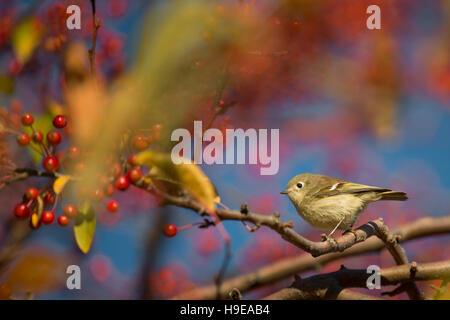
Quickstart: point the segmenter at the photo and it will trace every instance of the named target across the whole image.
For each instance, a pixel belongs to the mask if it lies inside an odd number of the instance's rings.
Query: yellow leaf
[[[87,253],[90,249],[95,231],[96,223],[96,219],[94,209],[89,201],[85,201],[81,207],[76,217],[74,225],[74,231],[75,239],[79,248],[83,253]]]
[[[37,198],[37,203],[33,211],[30,221],[32,228],[36,229],[38,228],[40,224],[40,220],[43,212],[44,206],[43,200],[41,196],[39,195]]]
[[[41,33],[40,29],[35,20],[31,19],[27,19],[18,24],[14,30],[12,36],[12,46],[18,61],[22,64],[26,63],[31,57],[38,44],[41,37]]]
[[[33,228],[37,228],[39,225],[39,215],[36,213],[32,213],[30,222]]]
[[[57,102],[53,100],[49,100],[47,103],[47,108],[51,115],[54,116],[59,115],[66,114],[66,111],[64,106]]]
[[[197,165],[193,163],[187,163],[191,161],[184,158],[184,163],[177,165],[173,163],[170,154],[162,153],[148,150],[138,154],[136,159],[138,163],[147,165],[147,166],[156,168],[158,173],[163,176],[164,180],[168,178],[181,185],[194,199],[198,201],[210,212],[215,209],[215,202],[218,196],[215,188],[209,179]]]
[[[53,189],[56,195],[60,194],[63,190],[65,186],[72,177],[69,175],[64,175],[59,177],[54,181],[53,188]]]

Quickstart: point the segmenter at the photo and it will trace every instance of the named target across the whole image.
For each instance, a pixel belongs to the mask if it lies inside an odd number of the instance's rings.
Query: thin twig
[[[90,65],[91,75],[95,76],[95,52],[97,36],[99,27],[100,27],[100,22],[97,16],[96,11],[96,2],[95,0],[91,0],[92,11],[93,15],[92,14],[93,20],[93,29],[94,27],[93,36],[92,46],[89,52],[89,57]]]
[[[221,291],[221,287],[225,273],[231,259],[231,253],[230,240],[226,238],[225,243],[225,256],[223,262],[219,271],[215,278],[216,292],[216,298],[218,301],[221,297],[220,293]]]

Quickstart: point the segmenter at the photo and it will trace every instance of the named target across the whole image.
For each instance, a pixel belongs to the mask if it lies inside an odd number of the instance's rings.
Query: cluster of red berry
[[[56,146],[60,145],[63,139],[59,129],[65,128],[68,122],[66,117],[62,115],[56,116],[53,120],[54,129],[50,130],[46,135],[46,143],[44,143],[44,134],[40,131],[36,131],[33,127],[34,119],[31,114],[27,113],[20,118],[23,126],[31,128],[31,136],[24,132],[17,135],[17,143],[21,146],[27,146],[31,143],[37,144],[45,154],[42,165],[46,172],[53,173],[58,171],[63,167],[80,175],[85,169],[85,164],[80,158],[83,154],[78,147],[70,146],[65,153],[55,153]],[[78,193],[79,198],[88,198],[95,202],[102,202],[105,197],[111,197],[115,190],[124,191],[128,189],[131,184],[135,184],[142,179],[143,174],[136,160],[136,154],[129,154],[127,164],[122,167],[118,161],[110,161],[107,174],[99,175],[98,187],[88,190],[80,186]],[[14,207],[14,214],[21,219],[29,218],[31,212],[30,227],[37,228],[42,223],[47,225],[53,223],[55,219],[55,210],[57,206],[58,195],[51,189],[45,188],[41,190],[31,187],[24,194],[23,201]],[[159,139],[161,130],[161,124],[155,124],[148,135],[140,134],[135,135],[130,141],[131,147],[136,151],[141,151],[147,149],[151,143]],[[72,219],[76,217],[78,210],[74,204],[68,204],[63,207],[62,213],[57,219],[58,224],[62,226],[68,225]],[[171,223],[164,226],[163,232],[166,237],[174,237],[179,229]],[[119,203],[113,199],[106,203],[106,210],[113,213],[119,211]],[[38,197],[42,198],[43,209],[40,217],[35,209],[38,205]],[[53,208],[49,208],[53,203]]]
[[[62,167],[77,174],[81,174],[85,169],[85,163],[80,159],[83,154],[77,146],[70,146],[65,153],[55,153],[56,146],[60,145],[63,139],[61,134],[58,130],[66,127],[68,122],[66,116],[58,115],[53,120],[54,128],[47,133],[46,138],[47,143],[44,143],[44,133],[33,129],[34,117],[26,112],[21,119],[22,125],[31,128],[31,136],[24,132],[17,135],[17,141],[20,146],[27,146],[31,143],[36,143],[44,154],[42,166],[49,173],[59,172]],[[144,176],[137,162],[135,154],[130,154],[126,164],[122,167],[118,161],[111,161],[106,174],[99,175],[98,187],[88,190],[81,186],[77,189],[79,198],[87,198],[95,202],[102,202],[104,198],[112,196],[115,190],[126,191],[131,184],[135,184]],[[54,204],[51,210],[43,211],[40,217],[33,217],[33,213],[30,220],[31,226],[35,228],[41,223],[50,224],[55,220],[55,211],[58,195],[52,190],[45,188],[40,191],[35,188],[29,188],[26,192],[21,203],[15,207],[14,214],[21,219],[28,218],[33,210],[37,205],[38,196],[43,200],[44,208]],[[136,151],[141,151],[148,147],[149,143],[159,137],[161,125],[155,125],[150,136],[146,136],[139,134],[133,137],[131,144]],[[77,208],[70,203],[63,208],[63,214],[58,217],[57,221],[62,226],[66,226],[77,214]],[[119,203],[113,199],[106,203],[106,210],[116,213],[119,209]]]
[[[59,167],[59,162],[57,157],[53,156],[52,148],[60,144],[62,140],[61,133],[56,130],[52,130],[47,133],[47,145],[43,144],[44,136],[42,132],[33,129],[34,118],[31,114],[27,113],[22,116],[21,121],[22,125],[32,129],[32,133],[31,137],[26,133],[17,134],[17,141],[20,146],[28,146],[32,141],[45,150],[45,156],[43,162],[43,166],[47,172],[55,172]],[[55,196],[50,190],[45,189],[41,190],[31,187],[24,194],[22,203],[17,204],[14,210],[14,214],[21,219],[26,219],[30,216],[31,208],[38,206],[37,201],[40,194],[43,203],[43,207],[46,208],[55,202],[54,208],[50,210],[43,211],[39,218],[36,212],[31,213],[30,225],[33,229],[39,227],[40,223],[51,224],[55,219],[54,209],[56,207]],[[77,213],[76,207],[72,205],[66,205],[63,210],[64,214],[59,216],[57,220],[61,226],[66,226]],[[53,120],[53,126],[57,129],[62,129],[66,127],[67,123],[66,117],[62,115],[58,115]]]
[[[131,141],[132,147],[137,151],[141,151],[147,149],[149,145],[150,144],[159,140],[160,138],[161,131],[162,127],[161,124],[154,124],[151,130],[151,134],[146,135],[142,134],[138,134],[133,137]]]

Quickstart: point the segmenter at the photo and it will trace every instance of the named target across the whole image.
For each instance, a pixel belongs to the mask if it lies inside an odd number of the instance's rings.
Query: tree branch
[[[225,298],[234,287],[243,293],[252,289],[273,283],[302,272],[315,269],[327,263],[343,258],[360,254],[379,251],[385,248],[383,241],[378,238],[373,237],[362,243],[360,243],[340,253],[332,253],[315,258],[308,254],[303,254],[293,257],[286,258],[248,273],[231,278],[223,282],[221,288],[221,297]],[[435,218],[428,217],[419,219],[406,225],[391,231],[396,235],[397,241],[402,242],[429,236],[434,235],[450,233],[450,216],[445,217]],[[216,298],[215,286],[210,285],[187,291],[172,298],[175,299],[196,299],[203,300]]]
[[[371,275],[364,269],[359,270],[342,268],[334,273],[322,274],[303,279],[297,278],[291,287],[283,289],[266,297],[265,299],[272,300],[277,300],[296,299],[300,300],[311,299],[332,299],[341,298],[340,295],[345,288],[367,288],[367,280]],[[381,281],[381,286],[409,283],[412,281],[421,281],[441,279],[446,279],[450,277],[450,260],[438,262],[419,264],[406,264],[388,268],[380,269]]]
[[[397,237],[389,231],[389,229],[386,225],[382,225],[378,230],[377,236],[385,243],[387,249],[393,257],[397,265],[401,265],[408,264],[408,259],[405,250],[398,244]],[[407,283],[402,287],[407,293],[410,298],[414,300],[418,300],[423,298],[416,284],[414,283]]]
[[[268,215],[249,212],[243,213],[236,210],[229,210],[217,208],[215,212],[220,220],[232,220],[243,221],[251,223],[258,227],[265,226],[270,228],[279,234],[282,238],[315,257],[334,252],[341,252],[351,247],[355,244],[361,242],[374,235],[377,235],[377,231],[383,224],[382,219],[372,221],[356,229],[354,234],[350,233],[345,234],[333,241],[318,242],[314,242],[302,236],[292,229],[293,223],[280,221],[279,214]],[[163,199],[165,205],[173,205],[193,210],[202,215],[206,214],[203,206],[188,196],[174,196],[163,191],[157,188],[151,183],[146,186],[139,185],[144,189],[156,195],[159,199]]]
[[[92,11],[93,15],[93,26],[94,28],[92,45],[91,49],[89,51],[89,57],[91,73],[93,75],[95,75],[95,52],[97,36],[99,27],[100,27],[100,22],[97,16],[96,11],[96,2],[95,0],[91,0]]]

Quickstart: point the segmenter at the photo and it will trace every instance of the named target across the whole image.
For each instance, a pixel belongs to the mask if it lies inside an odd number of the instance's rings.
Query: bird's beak
[[[288,192],[287,191],[284,191],[280,192],[280,194],[288,194]]]

